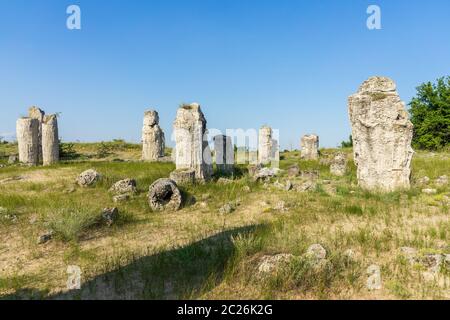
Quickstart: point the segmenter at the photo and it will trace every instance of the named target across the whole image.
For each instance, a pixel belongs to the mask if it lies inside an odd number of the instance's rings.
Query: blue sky
[[[361,82],[373,75],[384,75],[396,80],[401,98],[408,102],[414,94],[416,85],[450,74],[450,0],[413,1],[409,0],[368,1],[360,0],[147,0],[83,0],[79,1],[51,0],[0,0],[0,135],[15,132],[15,120],[32,105],[40,106],[48,113],[60,112],[60,135],[64,141],[96,141],[120,138],[139,142],[144,109],[154,108],[160,112],[161,125],[169,138],[178,105],[183,102],[200,102],[210,128],[258,128],[264,123],[280,130],[281,148],[298,147],[301,134],[316,133],[321,136],[321,145],[332,147],[348,137],[350,130],[347,112],[347,97],[356,91]],[[66,8],[72,4],[80,5],[82,15],[82,30],[66,29]],[[382,13],[382,30],[368,30],[366,9],[371,4],[379,5]]]

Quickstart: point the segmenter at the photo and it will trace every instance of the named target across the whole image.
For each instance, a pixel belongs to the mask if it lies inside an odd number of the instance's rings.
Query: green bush
[[[450,76],[438,79],[436,83],[432,84],[431,82],[425,83],[417,87],[417,94],[410,103],[410,108],[411,120],[414,125],[414,129],[413,146],[418,149],[437,150],[445,148],[450,145]]]

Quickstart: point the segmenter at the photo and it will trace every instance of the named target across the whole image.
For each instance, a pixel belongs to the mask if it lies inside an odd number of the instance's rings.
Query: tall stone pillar
[[[216,164],[217,170],[222,173],[229,174],[233,173],[234,161],[234,151],[233,144],[231,138],[225,135],[218,135],[214,137],[214,145]]]
[[[48,115],[44,117],[42,124],[42,149],[43,165],[51,165],[59,162],[59,145],[58,124],[56,115]]]
[[[273,144],[272,134],[272,130],[271,128],[267,126],[262,126],[259,131],[258,144],[258,163],[264,165],[271,163],[272,157],[271,159]]]
[[[44,119],[45,113],[44,111],[39,108],[35,106],[33,106],[29,108],[28,113],[28,117],[31,118],[37,119],[39,123],[38,130],[38,139],[39,143],[38,148],[38,162],[42,162],[43,161],[42,148],[42,123]]]
[[[306,135],[301,138],[301,157],[306,160],[317,160],[319,157],[319,151],[318,153],[319,145],[319,137],[316,135],[312,134],[310,135]]]
[[[174,135],[176,144],[175,151],[176,170],[190,168],[195,170],[195,178],[200,181],[210,180],[212,173],[212,164],[211,153],[207,139],[206,120],[201,110],[200,105],[196,103],[187,105],[183,105],[178,109],[176,118],[174,122]]]
[[[354,160],[357,167],[357,175],[359,186],[371,190],[392,191],[398,189],[406,189],[410,187],[411,162],[413,154],[411,144],[413,133],[413,125],[409,119],[407,111],[396,90],[396,85],[391,79],[384,77],[372,77],[363,83],[356,94],[349,97],[348,102],[348,108],[352,129]]]
[[[142,143],[143,147],[142,152],[142,159],[145,161],[156,161],[160,158],[164,157],[165,137],[163,132],[159,125],[159,116],[157,112],[153,110],[149,110],[144,113],[144,117],[142,133]]]
[[[19,118],[16,123],[16,134],[18,143],[19,157],[19,161],[25,164],[34,165],[38,165],[39,155],[38,151],[39,145],[39,120],[32,118],[28,118]]]

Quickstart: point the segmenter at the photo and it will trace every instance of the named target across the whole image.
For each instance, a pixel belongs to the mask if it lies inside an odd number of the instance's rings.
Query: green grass
[[[113,141],[108,161],[67,161],[55,166],[34,168],[10,166],[0,169],[0,179],[22,175],[26,180],[0,185],[0,206],[18,217],[18,222],[0,223],[0,232],[28,261],[16,263],[11,256],[0,257],[11,260],[9,271],[0,277],[0,296],[8,298],[80,298],[91,297],[154,299],[178,298],[199,299],[211,298],[222,299],[333,299],[381,297],[391,299],[448,299],[446,288],[423,280],[419,270],[397,255],[399,246],[411,246],[422,252],[449,253],[450,226],[448,206],[444,204],[445,196],[450,194],[449,185],[438,189],[438,195],[424,195],[414,179],[426,175],[433,179],[448,173],[450,158],[447,153],[416,153],[413,162],[413,182],[411,190],[386,193],[366,192],[356,185],[356,167],[349,161],[349,169],[344,177],[332,177],[324,162],[300,160],[298,151],[284,153],[281,167],[285,169],[294,164],[298,164],[301,170],[319,170],[318,188],[309,192],[301,193],[264,187],[247,176],[243,166],[230,185],[211,182],[180,187],[186,199],[182,211],[171,213],[152,213],[147,202],[148,186],[157,179],[168,176],[175,167],[170,163],[119,162],[111,160],[118,155],[128,159],[139,155],[140,148]],[[291,253],[296,257],[286,268],[262,280],[255,274],[260,257],[279,253]],[[139,192],[127,202],[115,204],[108,190],[113,183],[124,178],[135,178]],[[69,263],[79,265],[83,270],[83,291],[58,294],[65,286],[65,269]],[[378,293],[369,293],[365,288],[367,266],[374,263],[382,267],[383,289]],[[327,260],[321,268],[315,268],[303,256],[309,245],[319,243],[327,249]],[[79,173],[91,167],[101,173],[103,178],[93,187],[83,188],[74,185],[74,179]],[[107,227],[98,221],[104,207],[119,207],[120,219],[111,227]],[[36,245],[36,236],[50,228],[55,231],[55,239],[43,246]],[[83,154],[95,154],[98,144],[75,144],[75,148]],[[240,204],[233,213],[223,216],[218,213],[219,208],[229,202]],[[282,213],[274,209],[275,204],[282,200],[290,210]],[[323,149],[322,156],[327,157],[337,150]],[[37,215],[39,221],[33,225],[28,222],[32,215]],[[356,253],[351,260],[344,253],[350,249]],[[7,246],[0,244],[0,255],[8,251]],[[251,192],[243,192],[243,186],[250,186]],[[33,264],[33,272],[23,273]],[[282,176],[279,180],[284,182],[289,178]],[[440,273],[448,276],[447,268]]]

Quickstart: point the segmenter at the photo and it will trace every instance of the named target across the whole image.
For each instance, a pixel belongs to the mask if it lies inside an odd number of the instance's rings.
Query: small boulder
[[[307,257],[316,260],[321,260],[325,259],[327,254],[325,249],[322,245],[318,244],[314,244],[310,246],[309,246],[307,250],[306,255]]]
[[[289,263],[294,257],[292,254],[281,253],[283,254],[271,255],[273,256],[267,255],[262,257],[258,266],[258,273],[261,274],[267,274],[272,273],[277,271],[281,268],[287,266]]]
[[[219,211],[220,214],[229,214],[236,210],[236,205],[230,202],[228,203],[227,203],[220,208]]]
[[[100,181],[101,176],[98,172],[93,169],[90,169],[83,172],[77,177],[76,182],[77,182],[79,186],[84,187],[90,186],[97,182],[99,179]]]
[[[132,194],[137,192],[136,183],[135,179],[131,179],[127,178],[128,179],[121,180],[113,184],[109,191],[114,193],[117,194]]]
[[[16,154],[12,155],[10,155],[8,159],[8,164],[13,164],[17,163],[19,159],[18,160],[18,155]]]
[[[292,178],[298,176],[300,172],[300,169],[298,165],[294,165],[290,166],[287,170],[287,173],[290,178]]]
[[[429,195],[432,195],[437,193],[437,190],[435,189],[429,188],[425,188],[427,189],[422,189],[422,193]]]
[[[218,184],[225,185],[233,183],[233,180],[221,177],[217,180],[217,182]]]
[[[51,240],[53,238],[54,232],[52,231],[48,231],[38,236],[37,243],[40,244],[44,244]]]
[[[430,182],[430,178],[428,176],[424,176],[418,179],[417,180],[417,184],[420,185],[428,185]]]
[[[157,211],[175,211],[180,209],[182,201],[182,196],[180,191],[175,181],[170,179],[162,178],[155,181],[149,188],[148,201],[150,206],[152,210]]]
[[[105,222],[107,226],[111,226],[117,219],[119,215],[119,213],[118,209],[114,207],[115,208],[104,208],[102,214],[102,218],[104,222]]]
[[[194,184],[195,182],[195,170],[193,169],[177,169],[179,170],[172,171],[170,174],[170,179],[174,181],[177,185]]]
[[[366,284],[367,289],[371,291],[376,290],[380,290],[382,287],[381,270],[379,266],[377,265],[370,265],[367,269],[367,274],[368,276]]]
[[[443,175],[443,176],[438,177],[435,182],[435,183],[438,187],[442,187],[446,186],[449,182],[449,179],[447,175]]]

